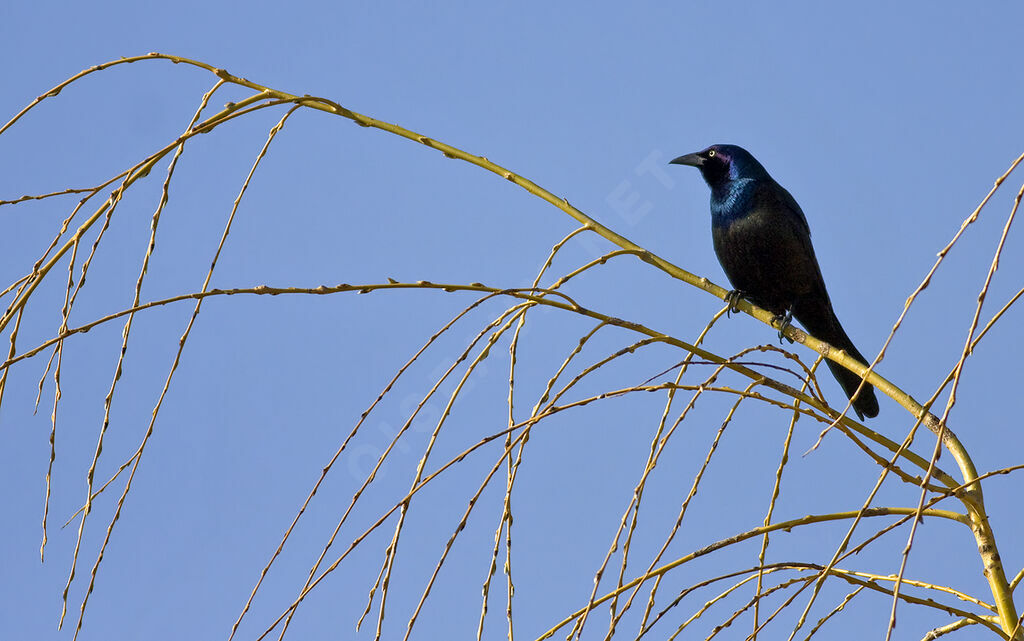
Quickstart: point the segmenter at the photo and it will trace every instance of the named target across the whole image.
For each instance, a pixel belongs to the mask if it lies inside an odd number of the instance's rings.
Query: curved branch
[[[818,399],[742,365],[676,338],[639,324],[601,313],[581,306],[561,292],[539,288],[496,288],[477,283],[465,284],[441,284],[424,281],[410,283],[396,282],[355,285],[344,283],[335,286],[301,287],[274,287],[263,285],[248,288],[216,289],[179,295],[142,304],[116,312],[77,327],[71,328],[31,349],[0,363],[0,370],[5,370],[16,363],[36,355],[50,346],[75,334],[85,333],[102,324],[132,313],[186,300],[198,300],[213,296],[252,295],[323,295],[345,292],[368,293],[379,290],[432,289],[448,292],[472,292],[498,294],[529,301],[586,316],[605,323],[632,330],[672,346],[677,347],[753,380],[763,380],[763,385],[800,401],[834,420],[839,419],[839,413]],[[920,469],[928,470],[929,461],[885,437],[847,417],[842,417],[840,425],[901,456]],[[949,488],[959,487],[959,483],[943,472],[937,469],[933,476]],[[551,295],[563,300],[554,300]]]

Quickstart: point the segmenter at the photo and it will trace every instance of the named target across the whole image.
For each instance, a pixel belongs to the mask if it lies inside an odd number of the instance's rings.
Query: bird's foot
[[[733,312],[738,313],[740,310],[738,306],[739,301],[743,299],[743,292],[737,289],[729,291],[725,299],[728,305],[727,312],[727,317],[730,317]]]
[[[790,326],[793,317],[791,308],[786,310],[785,314],[780,314],[773,316],[772,321],[773,326],[777,323],[779,324],[778,333],[780,345],[785,338],[790,344],[794,343],[793,339],[790,338],[785,335],[785,330]]]

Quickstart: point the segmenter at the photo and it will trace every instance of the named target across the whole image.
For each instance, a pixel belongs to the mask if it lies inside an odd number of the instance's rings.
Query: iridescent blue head
[[[742,179],[750,179],[771,178],[763,166],[747,151],[739,146],[727,144],[715,144],[701,151],[681,156],[672,160],[669,164],[678,164],[698,167],[708,185],[713,188],[725,186],[732,181]]]

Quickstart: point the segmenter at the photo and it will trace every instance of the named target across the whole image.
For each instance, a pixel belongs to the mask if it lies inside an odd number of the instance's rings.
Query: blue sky
[[[747,147],[802,204],[837,314],[861,351],[874,356],[935,257],[1022,149],[1019,4],[957,5],[911,2],[880,8],[790,2],[748,6],[695,3],[410,6],[404,3],[111,3],[99,8],[76,3],[6,3],[0,10],[1,122],[66,77],[94,64],[153,51],[190,57],[282,91],[321,96],[491,159],[550,190],[632,241],[700,276],[728,286],[711,248],[707,188],[692,169],[663,166],[675,156],[722,141]],[[432,334],[474,299],[468,294],[394,290],[363,295],[223,297],[205,301],[104,557],[79,638],[226,638],[265,563],[332,454],[393,374]],[[576,227],[567,215],[492,174],[397,137],[318,112],[299,111],[278,135],[243,201],[211,284],[221,288],[413,281],[528,287],[554,244]],[[63,632],[55,630],[78,527],[58,528],[82,503],[124,325],[114,321],[66,342],[45,564],[38,563],[54,382],[48,374],[38,413],[32,411],[47,352],[13,367],[0,411],[0,483],[6,489],[0,543],[0,638],[68,639],[124,480],[98,499],[87,523]],[[534,429],[513,494],[516,638],[535,638],[584,603],[641,472],[665,397],[640,393],[556,415]],[[204,71],[160,61],[119,66],[74,84],[0,136],[0,199],[98,184],[176,138],[215,79]],[[254,639],[287,607],[367,472],[421,398],[470,340],[506,307],[494,301],[469,315],[410,368],[333,469],[263,585],[236,638]],[[199,290],[238,189],[281,111],[266,110],[192,140],[178,166],[142,296],[152,300]],[[1022,178],[1015,173],[982,211],[909,313],[879,371],[921,401],[929,397],[957,360],[997,241]],[[747,402],[728,427],[666,561],[762,523],[788,423],[787,416]],[[1011,400],[1018,394],[1020,312],[1014,307],[970,357],[950,422],[982,472],[1019,464],[1022,442]],[[400,638],[447,540],[501,449],[490,447],[444,474],[412,504],[391,582],[382,638]],[[693,341],[722,303],[628,256],[589,271],[565,290],[582,305]],[[137,316],[95,478],[103,482],[137,449],[193,306],[181,302]],[[502,502],[503,471],[474,507],[415,626],[413,638],[473,638]],[[861,507],[878,469],[839,433],[805,457],[821,426],[799,421],[774,520]],[[124,308],[131,302],[167,163],[126,195],[101,243],[71,318],[74,326]],[[728,409],[729,399],[704,397],[670,442],[646,492],[627,577],[642,572],[663,541]],[[373,638],[374,621],[354,632],[395,524],[391,519],[306,598],[288,632],[291,639]],[[427,464],[428,471],[507,423],[508,339],[503,337],[454,409]],[[447,383],[402,439],[340,533],[331,559],[405,494],[452,383]],[[542,308],[529,315],[517,364],[517,414],[528,412],[563,359],[594,323]],[[990,598],[968,530],[930,519],[920,527],[907,574]],[[2,286],[26,274],[75,204],[75,197],[0,206]],[[1009,575],[1024,565],[1018,545],[1020,480],[1013,474],[990,480],[985,496]],[[655,347],[598,372],[573,398],[639,384],[682,360],[679,351]],[[31,348],[54,334],[63,298],[66,259],[39,290],[19,332],[19,348]],[[754,566],[756,542],[688,564],[666,577],[655,611],[700,578]],[[768,561],[827,561],[847,529],[842,524],[773,537]],[[884,633],[888,598],[862,595],[820,633],[839,640]],[[715,326],[705,345],[722,356],[775,340],[773,331],[742,314]],[[1012,228],[982,316],[985,321],[1021,286],[1020,234]],[[905,528],[862,553],[850,566],[889,575],[899,568]],[[567,243],[549,273],[560,276],[613,248],[592,237]],[[902,605],[896,635],[915,639],[953,619]],[[602,330],[579,357],[581,368],[637,340],[625,330]],[[881,415],[869,426],[898,441],[914,422],[898,404],[881,397]],[[485,638],[504,638],[503,550],[492,588]],[[668,613],[651,634],[663,639],[716,592],[702,592]],[[873,505],[917,505],[914,489],[890,479]],[[850,590],[830,582],[811,618],[824,617]],[[592,614],[583,638],[604,638],[609,619],[604,606]],[[733,610],[722,606],[695,624],[705,636]],[[631,611],[618,633],[633,639],[640,615]],[[834,405],[842,395],[827,375],[822,390]],[[793,624],[781,621],[766,638],[785,638]],[[230,87],[213,104],[246,97]],[[750,633],[749,615],[727,633]]]

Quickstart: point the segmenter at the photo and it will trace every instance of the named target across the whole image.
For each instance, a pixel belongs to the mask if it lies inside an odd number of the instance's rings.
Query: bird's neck
[[[741,218],[750,211],[749,203],[753,197],[756,180],[751,178],[742,178],[725,181],[715,185],[711,185],[711,209],[713,224],[727,224],[734,220]]]

